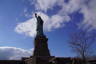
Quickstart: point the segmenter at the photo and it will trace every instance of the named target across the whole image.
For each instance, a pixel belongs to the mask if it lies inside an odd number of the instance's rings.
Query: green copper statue
[[[38,17],[36,13],[35,12],[35,16],[37,20],[37,27],[36,32],[37,30],[37,36],[43,36],[44,35],[43,32],[43,21],[39,15]]]

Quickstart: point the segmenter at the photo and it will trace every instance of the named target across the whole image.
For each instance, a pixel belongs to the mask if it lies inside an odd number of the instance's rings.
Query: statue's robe
[[[40,36],[38,35],[43,36],[43,21],[39,15],[37,18],[37,27],[36,32],[37,30],[37,36]]]

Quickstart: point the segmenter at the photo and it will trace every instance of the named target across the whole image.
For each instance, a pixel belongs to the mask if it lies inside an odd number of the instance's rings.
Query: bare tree
[[[69,41],[70,46],[75,53],[80,57],[81,57],[84,62],[86,62],[87,57],[92,53],[90,53],[91,51],[91,47],[95,41],[96,36],[95,33],[90,33],[90,34],[84,31],[79,32],[74,33],[70,36],[71,38],[70,39],[70,43]]]

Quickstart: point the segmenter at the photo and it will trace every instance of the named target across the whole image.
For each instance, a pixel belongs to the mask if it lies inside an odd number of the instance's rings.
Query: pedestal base
[[[46,57],[48,56],[44,57],[40,56],[37,57],[33,56],[30,58],[25,60],[26,64],[49,64],[51,62],[49,62],[53,57],[54,59],[54,56]]]

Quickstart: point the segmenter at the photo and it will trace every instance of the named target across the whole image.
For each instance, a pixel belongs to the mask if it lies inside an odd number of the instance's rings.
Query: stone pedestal
[[[50,56],[50,55],[47,42],[48,40],[49,39],[44,36],[36,36],[34,43],[34,49],[33,56]]]
[[[48,38],[47,38],[44,36],[36,36],[35,40],[34,41],[34,49],[33,56],[29,57],[31,58],[25,60],[26,64],[49,64],[49,60],[53,58],[53,56],[50,56],[50,53],[48,47],[48,43],[47,45]]]

